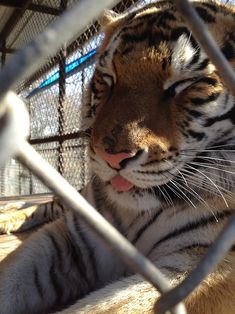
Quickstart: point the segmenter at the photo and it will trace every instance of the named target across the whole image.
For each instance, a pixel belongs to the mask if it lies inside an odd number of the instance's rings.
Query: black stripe
[[[203,105],[207,103],[211,102],[215,100],[220,96],[220,92],[215,92],[211,94],[206,98],[201,98],[197,97],[193,98],[190,98],[190,101],[195,105]]]
[[[227,34],[229,35],[228,36],[229,40],[233,42],[234,44],[235,42],[235,35],[231,32]]]
[[[65,208],[64,207],[61,203],[57,202],[56,203],[56,204],[59,208],[62,213],[66,212],[65,211]]]
[[[51,264],[49,270],[49,274],[50,282],[52,285],[56,295],[56,299],[54,303],[61,302],[61,300],[63,296],[63,289],[66,288],[66,287],[63,288],[63,284],[60,284],[60,283],[57,272],[56,273],[55,266],[55,258],[56,257],[52,256]]]
[[[203,116],[204,114],[198,111],[194,110],[189,110],[188,112],[190,116],[191,116],[195,118],[199,118]]]
[[[92,248],[86,237],[85,233],[82,230],[82,228],[80,228],[79,233],[79,235],[87,251],[89,259],[89,261],[92,267],[94,275],[94,281],[97,282],[98,282],[98,274],[96,262],[95,255],[94,255],[95,253],[94,248]],[[77,222],[78,224],[78,221]]]
[[[149,38],[149,35],[150,31],[148,30],[145,31],[140,33],[141,34],[131,33],[133,34],[128,33],[124,33],[121,37],[123,41],[127,42],[136,43],[144,41]]]
[[[135,45],[133,45],[129,44],[128,46],[120,50],[121,51],[121,55],[126,55],[133,51],[135,49]]]
[[[84,296],[88,291],[92,291],[92,286],[86,275],[86,267],[82,258],[82,255],[80,250],[76,244],[76,247],[73,243],[73,241],[70,241],[70,256],[72,259],[76,268],[79,273],[80,278],[79,279],[80,283],[79,281],[80,286],[82,286],[81,280],[85,283],[86,287],[86,289],[83,288],[80,292],[79,290],[79,296]]]
[[[63,257],[62,250],[58,243],[57,244],[57,240],[54,238],[53,234],[48,231],[46,233],[47,236],[50,240],[51,241],[53,246],[55,250],[56,256],[56,261],[58,264],[59,269],[61,269],[63,262]]]
[[[166,171],[164,170],[151,171],[145,170],[147,171],[137,170],[133,170],[134,173],[147,174],[154,175],[161,174],[161,173]],[[154,162],[159,162],[158,160],[154,160]],[[146,166],[146,164],[143,165]],[[149,164],[148,162],[147,164]]]
[[[0,131],[1,133],[3,129],[4,131],[4,127],[5,129],[8,123],[9,123],[10,115],[8,111],[6,111],[3,116],[0,117]]]
[[[163,211],[163,209],[159,209],[161,210],[158,210],[152,218],[139,229],[135,235],[134,239],[131,242],[135,245],[138,240],[139,240],[142,235],[150,225],[152,225],[161,214]]]
[[[180,80],[176,82],[169,87],[165,90],[164,91],[163,96],[164,100],[165,98],[169,98],[174,97],[176,93],[175,89],[182,84],[189,82],[193,82],[192,83],[196,81],[196,78],[188,78],[190,79],[186,79]]]
[[[175,15],[168,11],[162,11],[164,12],[160,12],[162,13],[157,17],[156,26],[161,27],[162,27],[166,28],[167,26],[167,22],[171,21],[175,21],[176,19]]]
[[[37,270],[36,266],[34,266],[33,271],[33,278],[35,286],[39,295],[40,295],[41,299],[43,299],[43,289],[41,284],[39,280],[38,268]]]
[[[203,132],[197,132],[189,129],[188,131],[187,131],[190,136],[198,140],[198,141],[202,140],[205,136],[205,133]]]
[[[183,234],[199,228],[207,226],[209,224],[217,224],[217,219],[223,219],[231,215],[233,213],[232,209],[231,211],[227,210],[227,211],[216,213],[216,220],[214,215],[211,215],[207,217],[204,217],[196,221],[194,221],[183,226],[169,233],[165,236],[156,242],[149,251],[147,255],[147,256],[150,255],[153,250],[160,244],[171,239],[179,236]]]
[[[177,252],[186,251],[184,250],[189,250],[197,248],[209,249],[212,244],[213,246],[214,241],[211,242],[213,243],[196,243],[180,248],[180,250],[175,251],[170,254]],[[235,251],[235,245],[233,245],[230,249],[229,251]]]
[[[172,61],[166,58],[163,58],[162,63],[162,69],[165,70],[166,70],[167,66],[170,65],[171,62]]]
[[[174,275],[176,275],[182,273],[182,270],[178,268],[171,266],[163,266],[163,269],[167,270],[169,272]]]
[[[45,204],[44,206],[43,217],[46,218],[47,218],[47,213],[48,209],[47,206],[50,206],[48,205],[52,203],[47,204],[49,203]]]
[[[230,119],[233,124],[235,124],[235,105],[234,105],[231,110],[224,114],[220,116],[218,116],[214,118],[209,118],[205,121],[204,126],[207,127],[211,126],[212,125],[217,122],[224,121],[222,120]]]
[[[126,233],[123,235],[126,237],[128,237],[128,231],[132,230],[132,228],[136,226],[138,223],[139,218],[141,221],[146,214],[146,210],[144,210],[138,213],[138,214],[133,220],[127,227],[126,229]],[[138,191],[137,192],[138,194]]]
[[[197,83],[207,83],[205,84],[216,86],[218,82],[219,81],[215,78],[211,77],[204,77],[200,78],[198,81],[197,79]]]
[[[203,3],[200,5],[205,6],[211,10],[215,13],[219,12],[218,11],[218,6],[211,3]]]
[[[209,13],[207,9],[201,7],[197,7],[195,8],[198,14],[201,18],[203,20],[207,23],[214,23],[216,20],[214,16]]]
[[[197,63],[200,57],[200,50],[198,47],[195,51],[195,52],[192,59],[188,65],[187,64],[186,68],[190,68],[191,67],[196,63]]]
[[[53,201],[51,204],[51,215],[50,216],[52,220],[54,217],[54,207],[55,203]]]
[[[207,58],[205,59],[199,63],[199,65],[194,69],[197,71],[201,71],[205,69],[208,65],[209,63],[209,59]]]
[[[235,52],[233,44],[228,41],[226,41],[223,45],[223,47],[221,49],[222,53],[223,53],[227,60],[231,60],[235,58]]]
[[[97,94],[98,92],[98,88],[97,90],[96,86],[94,79],[94,76],[92,80],[91,79],[90,88],[92,93]]]
[[[169,38],[173,41],[179,40],[178,39],[181,35],[186,34],[190,40],[190,43],[192,39],[192,35],[190,38],[190,33],[188,29],[185,27],[180,27],[173,29],[171,34],[171,38]],[[193,47],[195,44],[195,40],[193,40]]]
[[[210,244],[206,243],[200,243],[196,242],[198,243],[193,243],[191,244],[180,248],[180,250],[175,251],[172,253],[177,252],[179,252],[187,250],[196,249],[194,248],[199,248],[208,249],[210,247],[211,243]]]

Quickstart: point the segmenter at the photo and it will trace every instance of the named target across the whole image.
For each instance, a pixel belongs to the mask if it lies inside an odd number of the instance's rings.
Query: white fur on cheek
[[[118,204],[118,205],[126,210],[128,209],[136,211],[148,211],[154,208],[160,208],[161,206],[161,202],[153,195],[152,195],[147,191],[142,190],[137,193],[136,192],[135,187],[134,189],[129,191],[130,192],[119,192],[115,191],[113,187],[110,184],[105,187],[105,191],[107,196],[114,204]]]

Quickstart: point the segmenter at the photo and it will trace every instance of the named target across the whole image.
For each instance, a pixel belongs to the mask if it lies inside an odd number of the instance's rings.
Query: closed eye
[[[164,98],[171,98],[178,94],[182,91],[186,89],[186,88],[190,86],[199,80],[201,78],[195,77],[194,78],[190,78],[178,81],[169,86],[168,88],[164,90],[163,97]]]

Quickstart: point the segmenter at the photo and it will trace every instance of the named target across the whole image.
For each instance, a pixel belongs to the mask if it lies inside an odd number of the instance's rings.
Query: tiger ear
[[[99,23],[103,29],[105,27],[113,22],[118,19],[119,16],[120,15],[112,10],[106,10],[108,9],[104,10],[100,17],[99,18]]]

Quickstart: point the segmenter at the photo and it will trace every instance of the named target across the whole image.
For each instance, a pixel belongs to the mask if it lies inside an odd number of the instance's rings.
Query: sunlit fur
[[[169,279],[173,286],[182,281],[195,266],[222,229],[235,209],[234,167],[235,161],[235,98],[223,83],[220,75],[198,44],[174,6],[174,1],[160,1],[131,13],[119,15],[106,11],[101,20],[105,37],[99,51],[94,74],[89,86],[84,109],[84,128],[89,135],[91,179],[83,194],[97,209],[105,217],[145,255],[150,258]],[[102,313],[153,313],[159,293],[138,276],[131,276],[131,272],[75,214],[69,210],[64,216],[41,229],[4,261],[0,268],[0,310],[5,314],[37,313],[48,312],[81,300],[61,313],[97,314]],[[189,314],[235,314],[235,256],[233,247],[218,267],[185,301]],[[194,5],[232,67],[235,59],[234,36],[235,32],[234,7],[213,1],[195,1]],[[133,157],[125,160],[118,171],[96,154],[97,150],[112,154],[127,152]],[[118,192],[110,182],[117,173],[135,186],[127,192]],[[39,206],[41,213],[45,206]]]

